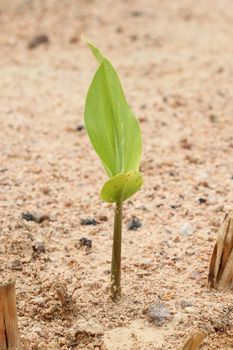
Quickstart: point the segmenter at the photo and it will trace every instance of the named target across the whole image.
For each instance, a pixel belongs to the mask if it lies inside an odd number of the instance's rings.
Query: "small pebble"
[[[188,256],[191,256],[195,254],[195,251],[193,250],[185,250],[185,254]]]
[[[148,314],[150,318],[155,324],[155,325],[159,327],[163,325],[168,321],[171,320],[172,316],[169,310],[161,303],[158,303],[151,305],[148,310]]]
[[[199,173],[198,178],[199,181],[205,181],[209,179],[209,174],[207,173]]]
[[[203,204],[207,202],[207,200],[206,199],[201,197],[201,198],[198,199],[198,202],[201,204]]]
[[[188,223],[184,223],[180,229],[180,233],[184,236],[191,236],[193,232],[193,228],[191,224],[187,222]]]
[[[143,16],[143,12],[139,10],[136,10],[131,12],[131,16],[136,17],[138,17]]]
[[[82,124],[81,124],[76,127],[76,131],[83,131],[85,128],[86,127]]]
[[[145,267],[145,269],[150,267],[152,264],[152,260],[148,258],[145,258],[141,260],[141,264],[140,264],[144,269]]]
[[[46,195],[48,195],[50,192],[50,188],[47,186],[45,186],[41,188],[42,193]]]
[[[98,219],[101,221],[106,222],[108,221],[108,217],[105,215],[99,215]]]
[[[69,41],[71,44],[77,44],[80,40],[81,39],[77,36],[75,35],[71,37]]]
[[[50,217],[47,215],[39,215],[34,213],[28,212],[24,213],[22,213],[22,218],[27,221],[33,221],[37,223],[42,223],[43,221],[48,220],[50,221]]]
[[[92,240],[84,237],[83,237],[78,241],[80,242],[80,246],[84,246],[90,248],[92,247]]]
[[[121,27],[116,27],[115,32],[118,33],[122,33],[123,32],[123,28]]]
[[[95,225],[93,226],[97,225],[97,221],[93,218],[85,218],[80,220],[81,225]]]
[[[180,301],[180,304],[182,308],[185,308],[193,306],[193,304],[189,301],[184,299]]]
[[[136,209],[141,209],[139,210],[147,211],[148,210],[146,206],[144,205],[138,205],[140,206],[136,207]]]
[[[181,242],[180,237],[178,234],[174,239],[173,241],[176,243],[177,243]]]
[[[34,298],[34,300],[33,300],[35,304],[39,305],[40,306],[44,306],[45,304],[46,303],[44,298],[42,297],[36,297],[38,298]]]
[[[133,216],[131,220],[129,222],[127,226],[128,230],[136,230],[142,226],[141,222],[140,221],[137,217]]]
[[[185,312],[191,314],[195,314],[196,313],[196,309],[192,306],[188,306],[185,308]]]
[[[49,43],[49,39],[47,35],[43,34],[39,35],[38,35],[34,37],[34,38],[29,41],[28,46],[29,49],[34,49],[38,46],[43,44],[47,44]]]
[[[40,253],[38,254],[42,253],[45,253],[45,245],[43,241],[35,241],[32,246],[35,252]]]
[[[43,332],[42,333],[42,328],[38,326],[34,326],[32,329],[32,332],[40,336],[42,336]]]
[[[181,139],[180,144],[181,148],[188,150],[191,150],[192,148],[192,144],[185,138],[183,139]]]
[[[139,37],[135,34],[131,35],[130,36],[131,41],[136,41],[138,38]]]
[[[165,241],[166,244],[168,248],[172,248],[173,245],[171,240],[167,240],[169,241]]]
[[[219,116],[213,114],[209,115],[209,118],[210,122],[215,123],[218,121],[218,117]]]
[[[17,260],[15,260],[12,262],[11,269],[17,271],[22,271],[22,265],[21,261]]]
[[[215,212],[219,212],[224,210],[224,205],[217,205],[214,209]]]

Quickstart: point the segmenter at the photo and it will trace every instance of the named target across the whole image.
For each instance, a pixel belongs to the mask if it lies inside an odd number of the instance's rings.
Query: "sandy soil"
[[[206,331],[208,335],[202,346],[202,350],[233,349],[233,293],[209,290],[206,285],[209,261],[219,224],[225,213],[232,209],[233,171],[233,101],[232,97],[233,71],[232,61],[233,49],[233,2],[229,0],[156,0],[98,1],[85,0],[54,1],[13,0],[0,2],[0,41],[1,87],[0,122],[1,128],[0,197],[1,201],[0,272],[9,271],[17,278],[17,296],[20,330],[25,348],[34,350],[63,349],[152,350],[180,348],[189,334],[200,329]],[[86,132],[82,128],[85,95],[97,64],[81,39],[82,34],[91,38],[111,60],[119,73],[130,104],[140,120],[144,143],[142,169],[145,179],[145,188],[124,205],[123,264],[123,294],[121,302],[114,304],[109,298],[109,290],[112,230],[114,207],[100,201],[99,191],[106,177],[99,161],[91,148]],[[159,301],[170,311],[171,318],[159,328],[148,319],[148,308]],[[40,223],[24,220],[21,215],[28,212],[50,216]],[[126,224],[135,215],[143,225],[136,231],[129,231]],[[83,236],[92,240],[92,248],[80,247],[79,241]],[[93,217],[98,224],[88,226],[82,225],[80,220]],[[46,35],[42,44],[30,42],[38,35]]]

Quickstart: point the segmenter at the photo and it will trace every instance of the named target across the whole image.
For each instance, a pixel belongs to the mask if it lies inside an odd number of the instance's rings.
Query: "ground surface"
[[[142,350],[179,349],[187,336],[200,328],[209,334],[202,346],[202,350],[233,349],[232,293],[211,291],[206,286],[209,260],[216,236],[217,228],[226,211],[232,208],[233,172],[233,98],[232,94],[233,74],[232,58],[233,52],[233,1],[227,0],[173,1],[169,0],[87,1],[52,1],[0,1],[0,30],[1,97],[0,112],[1,137],[0,172],[1,225],[0,240],[0,272],[8,271],[17,277],[17,297],[20,329],[25,347],[32,350],[61,349],[138,349]],[[109,298],[109,289],[112,229],[114,208],[99,200],[99,191],[106,177],[99,162],[91,147],[85,131],[76,128],[82,126],[85,95],[97,64],[81,39],[82,34],[91,38],[111,60],[119,72],[129,102],[141,122],[144,147],[142,165],[146,186],[124,207],[123,262],[123,293],[121,302],[114,305]],[[159,301],[171,312],[171,318],[159,328],[149,321],[147,308]],[[24,220],[21,215],[27,211],[49,216],[51,220],[38,223]],[[35,35],[47,35],[49,41],[30,49],[28,45]],[[127,222],[135,215],[143,225],[136,231],[127,231]],[[92,239],[92,249],[78,246],[81,237]],[[97,226],[83,226],[80,219],[95,218]],[[206,199],[206,203],[199,203],[200,198]]]

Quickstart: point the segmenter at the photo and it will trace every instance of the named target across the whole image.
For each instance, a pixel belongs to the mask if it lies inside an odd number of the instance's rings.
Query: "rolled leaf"
[[[91,49],[99,64],[99,65],[87,94],[84,116],[85,123],[88,134],[92,144],[96,152],[100,158],[109,177],[113,177],[120,173],[125,173],[129,171],[138,171],[141,154],[141,135],[138,123],[133,113],[127,103],[122,89],[120,81],[116,72],[109,61],[103,56],[100,50],[90,43],[89,44]]]

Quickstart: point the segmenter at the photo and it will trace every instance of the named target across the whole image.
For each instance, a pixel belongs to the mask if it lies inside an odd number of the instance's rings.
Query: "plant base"
[[[112,300],[115,301],[119,300],[121,297],[121,251],[122,229],[122,202],[118,202],[120,203],[116,203],[115,213],[114,226],[113,246],[112,253],[112,258],[111,279],[111,292]]]

